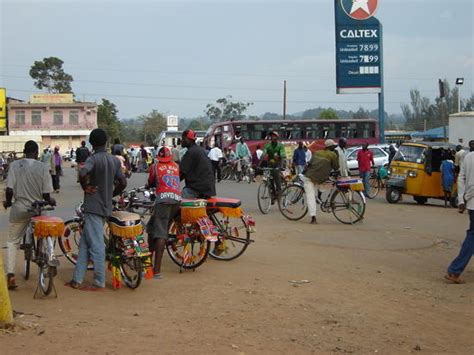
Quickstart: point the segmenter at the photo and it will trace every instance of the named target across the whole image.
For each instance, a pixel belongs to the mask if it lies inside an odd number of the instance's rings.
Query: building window
[[[72,125],[78,125],[79,123],[79,112],[77,111],[70,111],[69,114],[69,124]]]
[[[61,111],[54,111],[53,114],[53,124],[56,125],[62,125],[63,123],[63,112]]]
[[[25,123],[25,111],[21,110],[22,111],[16,111],[15,114],[15,123],[18,125],[24,125]]]
[[[41,125],[41,111],[32,111],[31,119],[32,125]]]

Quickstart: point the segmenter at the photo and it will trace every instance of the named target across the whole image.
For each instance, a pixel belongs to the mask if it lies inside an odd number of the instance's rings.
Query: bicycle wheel
[[[180,238],[174,237],[170,238],[166,245],[166,249],[173,262],[184,269],[194,269],[202,265],[206,260],[209,254],[210,244],[202,235],[199,234],[196,236]],[[178,228],[181,230],[176,232],[176,236],[183,235],[184,226],[181,225],[177,227],[172,225],[170,229]],[[191,229],[198,228],[192,225]],[[186,235],[192,234],[185,231]]]
[[[278,205],[280,211],[284,217],[290,220],[300,220],[307,214],[308,210],[307,202],[305,192],[303,187],[295,184],[291,184],[286,187],[282,191],[278,200]]]
[[[261,212],[261,213],[266,214],[270,211],[271,205],[271,194],[270,187],[267,181],[264,181],[259,185],[257,199],[258,197],[258,206]]]
[[[369,183],[370,189],[367,193],[367,198],[371,199],[375,198],[378,194],[380,190],[381,186],[381,184],[380,180],[376,174],[371,174],[371,175],[369,179]]]
[[[349,190],[336,190],[331,197],[330,204],[332,212],[336,219],[342,223],[347,224],[353,224],[358,222],[362,219],[365,212],[365,201],[364,197],[361,192]]]
[[[217,242],[211,243],[210,248],[209,255],[213,258],[218,260],[229,261],[237,258],[244,253],[250,242],[250,233],[242,217],[238,218],[232,218],[224,216],[221,212],[209,212],[209,216],[213,223],[218,229],[219,233]]]
[[[54,278],[56,274],[56,268],[49,265],[48,260],[49,260],[47,242],[46,238],[39,238],[37,243],[36,262],[38,265],[38,287],[42,294],[46,296],[50,294],[53,288]]]
[[[72,264],[76,265],[79,251],[79,243],[81,236],[81,221],[77,220],[69,220],[65,222],[65,228],[62,236],[58,240],[59,245],[61,250],[63,254]],[[88,266],[88,270],[92,270],[94,265],[90,262]]]
[[[131,258],[126,258],[122,260],[120,264],[120,270],[123,280],[127,287],[134,289],[138,288],[140,285],[142,280],[144,268],[141,258],[137,257]]]

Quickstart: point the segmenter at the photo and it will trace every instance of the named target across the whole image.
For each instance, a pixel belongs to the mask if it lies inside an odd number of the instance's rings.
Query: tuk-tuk
[[[389,178],[386,191],[386,198],[389,203],[397,203],[401,198],[402,194],[412,195],[415,201],[419,204],[423,204],[427,202],[428,198],[439,198],[444,199],[444,193],[442,185],[440,168],[442,161],[450,155],[455,153],[455,145],[443,142],[414,142],[412,143],[403,143],[394,157],[388,170]],[[450,203],[456,206],[456,186],[454,186]]]

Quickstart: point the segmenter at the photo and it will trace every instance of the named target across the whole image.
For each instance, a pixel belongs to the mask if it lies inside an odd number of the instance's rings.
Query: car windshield
[[[424,163],[424,154],[425,148],[423,147],[406,145],[402,145],[399,149],[395,155],[393,159],[395,161],[400,161],[416,163]]]

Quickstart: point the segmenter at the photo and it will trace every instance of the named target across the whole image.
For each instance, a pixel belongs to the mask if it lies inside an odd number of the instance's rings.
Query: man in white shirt
[[[347,177],[349,176],[349,172],[347,164],[346,154],[346,150],[347,142],[346,138],[340,138],[338,144],[338,145],[335,149],[338,155],[339,167],[339,169],[341,177]]]
[[[310,164],[308,163],[310,162],[312,157],[312,153],[310,149],[309,150],[307,146],[304,146],[305,153],[306,157],[306,164]]]
[[[212,166],[213,170],[214,177],[215,179],[217,174],[217,181],[220,182],[221,180],[220,160],[224,157],[222,151],[217,144],[215,144],[208,154],[208,156],[211,161]]]
[[[463,162],[464,156],[465,156],[467,152],[465,151],[461,145],[457,145],[456,147],[455,162],[454,160],[456,171],[458,174],[459,172]]]
[[[470,152],[465,155],[458,178],[458,189],[459,211],[462,214],[466,208],[469,214],[470,224],[469,228],[467,231],[465,239],[461,247],[459,254],[452,262],[449,266],[447,275],[444,277],[449,281],[458,284],[465,283],[461,276],[462,273],[468,264],[474,252],[474,140],[469,141]]]

